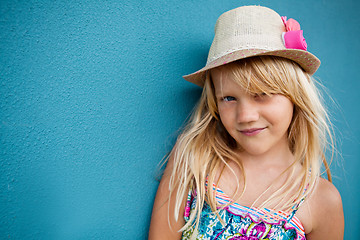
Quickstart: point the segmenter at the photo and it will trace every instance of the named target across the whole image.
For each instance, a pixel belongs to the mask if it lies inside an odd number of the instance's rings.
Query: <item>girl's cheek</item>
[[[221,104],[223,105],[219,105],[218,110],[221,116],[222,115],[226,115],[228,116],[231,112],[230,108],[231,109],[229,106],[223,106],[226,104]]]

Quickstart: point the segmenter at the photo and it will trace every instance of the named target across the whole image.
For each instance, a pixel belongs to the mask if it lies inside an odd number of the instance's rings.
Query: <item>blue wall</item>
[[[181,76],[202,67],[213,36],[213,27],[218,16],[223,12],[241,5],[257,2],[275,9],[281,14],[297,19],[301,23],[310,50],[322,60],[322,66],[316,75],[322,80],[337,103],[330,103],[330,109],[336,130],[339,150],[341,154],[333,165],[336,185],[342,194],[346,219],[346,239],[355,239],[360,221],[360,211],[357,205],[360,197],[360,178],[358,172],[360,161],[359,93],[360,84],[358,71],[359,41],[359,2],[354,0],[332,1],[283,1],[195,0],[97,1],[93,0],[75,1],[1,1],[0,2],[0,102],[0,239],[146,239],[153,200],[158,183],[155,179],[157,164],[171,148],[178,130],[190,112],[200,93],[200,89],[183,80]]]

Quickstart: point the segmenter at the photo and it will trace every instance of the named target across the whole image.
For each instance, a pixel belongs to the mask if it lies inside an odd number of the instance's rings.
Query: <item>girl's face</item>
[[[269,95],[261,94],[255,95],[251,94],[231,79],[231,75],[226,74],[226,70],[214,69],[211,74],[215,89],[215,94],[220,118],[225,128],[228,132],[236,141],[239,146],[246,153],[253,156],[258,156],[274,150],[289,149],[287,137],[287,132],[293,116],[293,103],[285,96],[278,94]]]

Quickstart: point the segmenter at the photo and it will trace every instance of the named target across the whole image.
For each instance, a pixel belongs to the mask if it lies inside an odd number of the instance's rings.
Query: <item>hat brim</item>
[[[293,49],[274,50],[256,49],[246,49],[242,50],[234,51],[224,55],[214,60],[209,63],[203,68],[191,74],[183,76],[184,79],[197,85],[203,88],[205,77],[206,71],[235,61],[251,57],[258,56],[274,56],[286,58],[291,60],[297,63],[302,67],[304,71],[311,75],[316,72],[320,65],[320,60],[314,55],[309,52],[303,50]]]

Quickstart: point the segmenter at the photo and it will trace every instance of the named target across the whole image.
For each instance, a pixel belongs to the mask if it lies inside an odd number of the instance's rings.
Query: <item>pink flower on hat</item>
[[[307,50],[307,44],[304,37],[303,36],[303,30],[300,30],[300,25],[296,20],[292,19],[287,20],[286,16],[281,17],[281,18],[285,26],[286,30],[282,35],[285,47],[291,49],[296,49]]]

